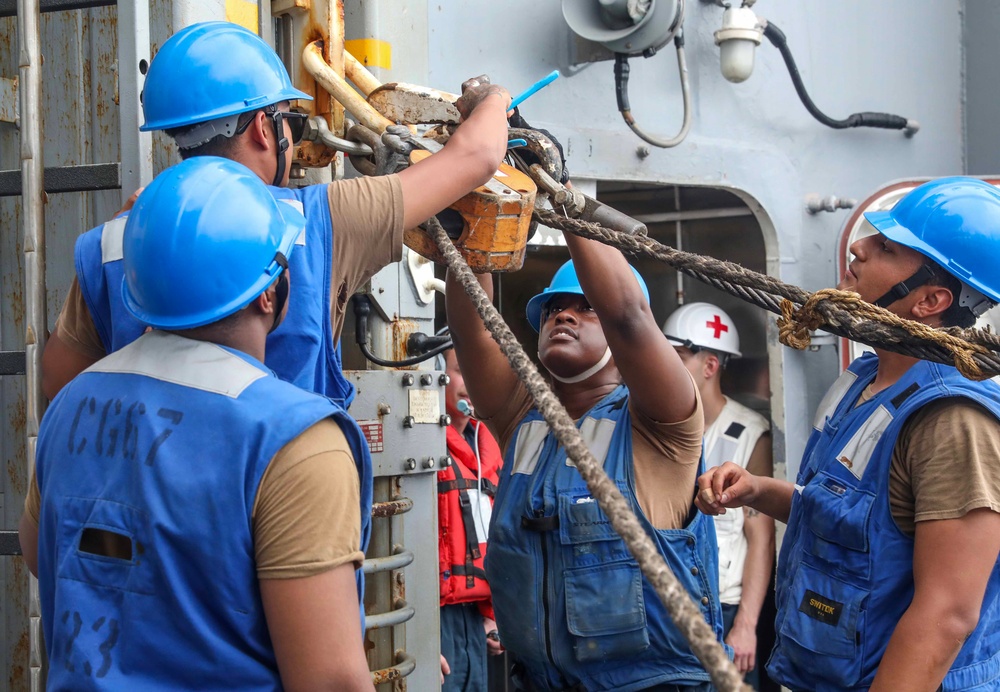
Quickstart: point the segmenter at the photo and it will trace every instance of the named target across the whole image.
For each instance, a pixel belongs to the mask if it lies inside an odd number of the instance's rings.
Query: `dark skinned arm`
[[[687,419],[696,408],[696,393],[691,377],[673,347],[662,334],[640,287],[621,252],[603,244],[566,233],[566,241],[587,300],[599,318],[616,365],[629,389],[632,405],[650,419],[663,423],[672,423]]]
[[[517,386],[518,379],[499,347],[484,326],[474,306],[461,285],[457,282],[449,271],[446,281],[446,305],[448,322],[459,366],[463,373],[468,373],[465,383],[476,410],[477,417],[487,419],[493,417],[509,399]],[[491,275],[477,275],[480,284],[492,301],[493,295],[493,279]]]

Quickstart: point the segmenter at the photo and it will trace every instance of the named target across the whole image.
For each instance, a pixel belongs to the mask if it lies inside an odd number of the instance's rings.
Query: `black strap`
[[[559,518],[557,514],[552,516],[532,518],[528,517],[522,517],[521,522],[521,527],[526,530],[538,532],[545,532],[557,530],[559,527]]]
[[[935,276],[934,272],[929,265],[925,264],[907,279],[897,284],[872,304],[879,307],[886,308],[893,303],[905,297],[912,291],[928,283]]]
[[[468,479],[463,478],[447,481],[438,481],[438,493],[445,493],[454,490],[464,490],[477,489],[481,486],[475,479]],[[488,479],[484,478],[481,482],[482,493],[483,492],[490,497],[495,497],[497,486]]]
[[[913,381],[906,389],[895,396],[891,401],[892,406],[898,409],[907,399],[919,389],[919,384]]]
[[[481,555],[470,496],[467,490],[461,490],[459,494],[459,503],[465,531],[466,541],[465,567],[466,577],[466,588],[471,589],[475,587],[474,576],[472,572],[475,567],[474,560],[479,559]]]
[[[459,504],[465,530],[467,549],[467,555],[477,560],[481,556],[471,500],[467,491],[460,491],[459,496]]]
[[[459,576],[463,576],[487,580],[486,572],[482,569],[473,565],[471,567],[467,564],[463,565],[458,564],[450,566],[452,574]]]

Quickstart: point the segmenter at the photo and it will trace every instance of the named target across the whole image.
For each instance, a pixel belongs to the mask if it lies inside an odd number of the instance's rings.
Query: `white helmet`
[[[728,314],[720,308],[710,303],[697,302],[684,305],[672,313],[663,327],[663,331],[669,340],[677,345],[687,347],[693,350],[705,349],[740,357],[739,336],[734,323]]]

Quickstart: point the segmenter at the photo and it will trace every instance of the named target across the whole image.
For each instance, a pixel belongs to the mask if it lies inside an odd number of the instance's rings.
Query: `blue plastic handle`
[[[517,139],[512,139],[507,142],[507,149],[514,148],[523,147],[527,146],[527,140],[519,138]]]
[[[509,109],[513,109],[540,90],[554,81],[560,76],[559,70],[554,70],[543,78],[535,83],[526,90],[512,100]]]

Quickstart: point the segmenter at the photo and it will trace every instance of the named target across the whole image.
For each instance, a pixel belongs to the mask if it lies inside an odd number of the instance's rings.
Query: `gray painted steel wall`
[[[992,175],[1000,172],[1000,137],[997,132],[1000,125],[1000,101],[997,97],[996,83],[997,75],[997,37],[1000,33],[1000,4],[989,0],[965,0],[964,29],[966,122],[966,172],[973,175]]]
[[[764,0],[753,6],[756,13],[774,21],[786,34],[812,98],[827,113],[840,119],[855,111],[887,111],[919,120],[923,129],[910,140],[897,131],[867,130],[834,131],[819,124],[806,112],[795,93],[778,51],[766,41],[758,48],[755,73],[743,84],[729,84],[721,76],[712,33],[721,26],[721,7],[689,0],[685,24],[686,46],[693,96],[694,122],[688,139],[674,150],[656,150],[643,160],[634,152],[643,143],[629,132],[616,110],[611,62],[595,63],[561,79],[527,101],[522,113],[534,124],[552,129],[566,144],[572,175],[588,178],[715,186],[733,189],[753,207],[763,231],[769,273],[810,290],[835,285],[837,243],[848,212],[809,216],[802,201],[808,192],[863,199],[885,183],[899,178],[960,173],[963,169],[962,1]],[[486,72],[516,93],[556,67],[568,74],[571,36],[561,17],[560,3],[525,0],[491,3],[439,0],[428,5],[430,86],[454,90],[471,73]],[[769,330],[776,458],[786,457],[792,475],[802,453],[812,411],[838,369],[832,346],[803,354],[776,346],[774,329]],[[671,137],[681,123],[680,93],[674,50],[667,48],[650,60],[633,59],[630,92],[632,112],[642,128]],[[411,40],[402,34],[379,37],[395,44]]]

